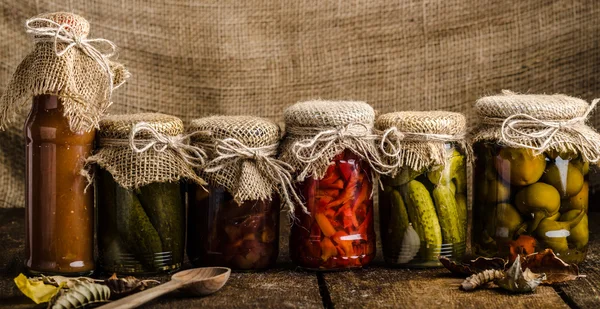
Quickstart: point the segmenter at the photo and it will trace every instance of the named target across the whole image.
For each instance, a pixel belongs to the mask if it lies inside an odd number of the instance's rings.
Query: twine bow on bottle
[[[240,161],[247,160],[251,160],[255,162],[257,168],[263,176],[269,179],[273,183],[278,185],[278,191],[286,203],[292,208],[296,205],[301,206],[304,211],[308,212],[302,201],[293,188],[291,171],[292,167],[288,164],[275,158],[278,145],[276,144],[260,147],[249,147],[233,137],[220,140],[216,140],[214,145],[206,146],[214,148],[215,158],[207,163],[203,168],[204,173],[213,173],[218,172],[224,169],[241,166]]]
[[[173,136],[160,133],[149,124],[145,122],[141,122],[134,125],[129,138],[128,143],[132,150],[136,153],[142,153],[152,149],[157,152],[163,152],[169,150],[175,151],[186,163],[193,167],[197,168],[203,166],[205,163],[206,154],[202,148],[190,144],[191,137],[208,133],[203,131],[195,132],[185,135],[181,135]],[[150,137],[141,139],[136,136],[141,133],[147,133]]]
[[[55,52],[58,57],[62,56],[72,48],[77,47],[96,62],[98,63],[108,77],[109,85],[109,102],[113,91],[124,83],[125,79],[117,85],[113,85],[114,79],[114,74],[110,67],[109,58],[115,55],[116,51],[116,45],[110,41],[102,38],[90,39],[76,33],[71,25],[65,24],[60,24],[52,20],[45,18],[32,18],[27,20],[25,25],[27,33],[33,35],[35,42],[53,42]],[[41,27],[43,26],[34,26],[35,23],[44,24],[50,24],[51,26]],[[63,43],[67,45],[60,49],[58,43]],[[105,48],[109,52],[101,52],[99,48]]]
[[[589,128],[585,123],[590,113],[596,106],[600,99],[594,99],[583,115],[567,120],[542,120],[527,114],[516,114],[509,117],[502,121],[501,128],[501,136],[503,142],[512,147],[521,147],[533,150],[538,154],[543,152],[554,145],[559,145],[565,143],[560,139],[556,139],[557,134],[561,132],[568,132],[579,139],[582,155],[590,162],[597,162],[600,158],[600,143],[587,135],[585,129]],[[489,121],[494,119],[487,119]]]
[[[343,148],[349,149],[360,157],[368,162],[373,171],[379,174],[388,174],[391,170],[392,166],[385,164],[380,158],[373,143],[379,138],[378,135],[372,133],[371,127],[361,123],[352,123],[338,128],[313,128],[295,127],[287,129],[289,134],[301,137],[306,136],[313,136],[296,141],[292,146],[291,152],[299,162],[306,164],[306,168],[302,171],[298,177],[299,181],[303,179],[308,175],[310,164],[322,158],[333,147],[337,144],[342,144]]]

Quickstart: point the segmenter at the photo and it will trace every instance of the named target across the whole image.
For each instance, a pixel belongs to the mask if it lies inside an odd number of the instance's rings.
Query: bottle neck
[[[37,113],[42,112],[57,112],[62,110],[62,103],[58,97],[54,95],[41,95],[33,97],[32,111]]]

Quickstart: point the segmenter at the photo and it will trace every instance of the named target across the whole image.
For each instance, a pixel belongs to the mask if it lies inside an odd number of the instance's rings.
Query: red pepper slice
[[[320,244],[322,253],[321,258],[323,261],[327,261],[330,258],[337,255],[339,253],[338,252],[335,246],[331,240],[327,237],[324,237]]]
[[[341,239],[344,237],[349,235],[346,232],[342,231],[337,231],[332,237],[336,244],[343,249],[345,256],[352,256],[354,255],[354,251],[352,245],[352,240],[347,240]]]
[[[334,207],[339,206],[349,201],[354,199],[356,190],[357,184],[363,176],[362,174],[352,173],[345,187],[339,197],[328,205],[327,207]]]
[[[366,240],[368,240],[368,234],[367,236],[368,228],[372,223],[373,219],[373,211],[369,211],[366,216],[365,218],[358,228],[358,231],[363,239]]]
[[[340,172],[345,181],[348,181],[353,173],[355,172],[355,163],[344,160],[340,160],[337,164]]]

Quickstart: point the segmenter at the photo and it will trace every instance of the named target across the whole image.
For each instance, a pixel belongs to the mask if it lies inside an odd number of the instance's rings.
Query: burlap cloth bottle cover
[[[295,207],[302,205],[302,202],[292,187],[291,165],[281,161],[276,158],[281,132],[278,125],[266,119],[249,116],[212,116],[193,120],[188,129],[189,134],[195,134],[190,144],[200,147],[207,152],[207,162],[198,170],[200,175],[210,186],[223,188],[230,193],[238,204],[253,200],[270,200],[276,191],[281,196],[283,204],[289,207],[291,216]]]
[[[330,101],[317,100],[297,103],[287,108],[284,112],[286,128],[286,135],[281,147],[280,159],[290,164],[297,174],[296,180],[301,182],[308,177],[323,178],[334,157],[347,149],[354,153],[369,164],[376,179],[378,175],[389,173],[389,168],[380,157],[377,148],[376,143],[379,137],[373,131],[375,112],[371,106],[364,102],[356,101]]]
[[[35,49],[21,62],[0,101],[0,127],[5,128],[8,123],[13,120],[20,111],[30,105],[32,96],[48,94],[58,96],[63,100],[64,114],[68,119],[71,130],[75,132],[89,131],[98,127],[99,120],[111,104],[111,95],[114,90],[124,83],[129,76],[128,71],[120,64],[110,60],[116,53],[116,45],[106,39],[91,39],[87,37],[90,29],[89,23],[82,17],[71,13],[59,12],[39,15],[26,21],[26,32],[31,35],[35,43]]]
[[[385,114],[379,116],[375,124],[378,133],[381,137],[379,144],[379,149],[385,162],[391,169],[390,175],[395,175],[403,168],[409,168],[415,171],[421,171],[432,168],[444,167],[452,154],[452,149],[447,148],[447,143],[453,143],[464,153],[468,162],[472,160],[472,150],[466,138],[466,119],[464,114],[446,111],[405,111]]]
[[[591,104],[581,99],[560,94],[550,95],[540,95],[518,94],[506,90],[498,95],[484,97],[478,100],[475,106],[480,118],[479,123],[472,137],[473,142],[493,142],[503,146],[532,149],[535,153],[541,153],[549,150],[561,153],[580,153],[584,162],[598,163],[600,159],[600,134],[585,123],[589,115],[600,99],[593,100]]]
[[[83,172],[90,180],[92,167],[96,165],[110,173],[118,184],[127,189],[133,189],[157,182],[174,182],[183,179],[191,180],[201,185],[205,184],[204,180],[198,176],[194,168],[204,165],[206,155],[202,149],[189,145],[191,135],[185,134],[183,122],[178,117],[156,113],[139,113],[141,114],[117,115],[107,116],[100,121],[100,129],[97,134],[98,146],[96,153],[86,159],[86,166]]]

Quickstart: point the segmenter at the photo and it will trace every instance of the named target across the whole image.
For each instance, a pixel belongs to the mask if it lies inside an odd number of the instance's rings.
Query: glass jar
[[[438,256],[444,256],[459,260],[465,254],[468,222],[466,164],[465,154],[452,143],[445,143],[444,147],[448,154],[444,165],[435,166],[416,171],[407,166],[401,167],[394,177],[388,176],[382,176],[383,189],[379,190],[380,232],[384,259],[387,264],[412,267],[435,267],[440,266]]]
[[[278,257],[279,235],[279,202],[277,198],[268,201],[248,200],[238,205],[230,193],[221,187],[210,187],[209,192],[195,184],[190,184],[188,216],[190,221],[188,225],[188,240],[187,253],[191,263],[197,266],[218,266],[227,267],[237,270],[264,270],[274,265]]]
[[[194,137],[191,144],[200,147],[207,153],[207,162],[198,169],[198,173],[208,184],[208,192],[200,185],[192,184],[189,191],[187,256],[194,266],[215,266],[228,267],[236,271],[257,271],[264,270],[274,265],[278,257],[279,241],[280,196],[287,196],[281,192],[289,192],[280,180],[290,173],[278,168],[282,166],[275,159],[281,132],[277,124],[264,118],[249,116],[213,116],[192,120],[187,132]]]
[[[177,182],[158,182],[145,185],[137,189],[127,189],[116,183],[112,175],[102,168],[98,173],[97,179],[98,193],[97,197],[98,209],[98,227],[99,261],[101,268],[108,273],[131,274],[153,274],[163,272],[171,272],[180,268],[183,261],[185,234],[185,207],[183,186]]]
[[[290,238],[290,256],[293,262],[304,268],[318,270],[330,270],[362,267],[371,262],[376,255],[376,241],[374,229],[371,171],[369,164],[348,150],[334,157],[323,178],[317,179],[310,177],[298,185],[300,192],[304,198],[309,214],[305,213],[298,206],[295,213],[296,220],[293,221]]]
[[[489,142],[479,142],[474,145],[476,160],[474,175],[474,194],[473,225],[473,251],[478,255],[516,258],[517,254],[525,255],[549,248],[566,263],[581,263],[587,255],[589,235],[588,222],[589,163],[584,163],[581,153],[548,151],[538,154],[529,149],[505,147]]]
[[[88,183],[85,177],[80,174],[86,157],[90,156],[94,146],[95,130],[79,133],[72,132],[69,126],[69,120],[65,117],[62,100],[56,96],[50,95],[34,96],[31,112],[25,123],[26,149],[26,247],[26,269],[32,274],[57,275],[88,275],[94,271],[94,211],[93,186],[85,190]]]

